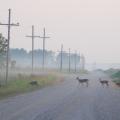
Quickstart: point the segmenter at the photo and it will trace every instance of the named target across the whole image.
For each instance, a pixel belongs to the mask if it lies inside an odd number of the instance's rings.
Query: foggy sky
[[[43,35],[43,27],[46,27],[46,32],[51,38],[46,41],[46,49],[51,50],[57,51],[60,49],[60,45],[63,44],[65,50],[72,49],[70,50],[74,52],[76,50],[79,52],[84,54],[87,62],[119,63],[120,59],[120,4],[120,0],[85,0],[1,0],[0,15],[0,22],[5,23],[7,22],[8,14],[8,9],[11,8],[12,10],[12,22],[16,23],[19,22],[21,27],[13,27],[11,34],[11,40],[10,44],[11,48],[24,48],[31,51],[31,39],[24,36],[31,34],[31,25],[35,25],[35,31],[36,35]],[[42,48],[42,39],[35,38],[35,48]],[[7,37],[7,28],[0,25],[0,31]]]

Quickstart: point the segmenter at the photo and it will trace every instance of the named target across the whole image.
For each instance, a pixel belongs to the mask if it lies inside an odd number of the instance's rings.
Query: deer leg
[[[88,88],[88,80],[86,83],[86,84]]]
[[[102,86],[105,86],[103,85],[105,84],[101,83]]]
[[[108,82],[106,85],[109,86]]]

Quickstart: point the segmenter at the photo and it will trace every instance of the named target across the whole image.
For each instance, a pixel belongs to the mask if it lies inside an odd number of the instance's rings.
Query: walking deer
[[[107,80],[102,80],[100,77],[99,80],[102,86],[104,85],[109,86],[109,81]]]
[[[84,82],[87,86],[88,88],[88,84],[89,80],[87,79],[82,79],[78,77],[75,78],[78,80],[79,84],[84,84]]]

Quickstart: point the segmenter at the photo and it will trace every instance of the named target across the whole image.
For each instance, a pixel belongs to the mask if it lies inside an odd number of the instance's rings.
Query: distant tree
[[[69,62],[68,63],[69,58],[69,54],[67,52],[63,51],[62,56],[62,60],[63,68],[68,68]],[[59,66],[61,62],[61,53],[59,53],[56,58],[56,61]]]
[[[29,65],[31,62],[31,55],[29,58],[29,55],[25,49],[21,48],[22,49],[17,48],[13,48],[11,49],[10,50],[10,56],[11,60],[17,61],[16,62],[18,66],[19,64],[19,67],[23,67]],[[15,66],[16,66],[16,65],[15,64]]]
[[[49,67],[54,67],[55,65],[55,53],[52,51],[47,51],[45,52],[46,56],[46,60],[44,61],[46,61],[46,65]]]
[[[7,39],[5,37],[4,38],[0,32],[0,66],[3,66],[6,54],[7,48]]]
[[[16,65],[16,61],[14,60],[12,60],[11,63],[11,69],[15,69]]]
[[[21,49],[15,48],[17,49],[10,49],[10,57],[11,55],[12,59],[17,58],[21,58],[24,59],[22,58],[27,57],[27,51],[22,48]]]
[[[45,64],[47,67],[51,67],[54,66],[54,62],[55,58],[53,57],[55,57],[55,53],[51,51],[45,50]],[[42,67],[43,59],[43,50],[39,49],[35,50],[34,51],[34,60],[35,66],[41,65]],[[29,58],[31,58],[32,54],[31,50],[29,53]]]
[[[80,63],[80,56],[78,54],[72,53],[70,55],[71,66],[72,70],[75,66],[75,56],[76,58],[76,65],[78,66]],[[62,61],[63,59],[62,64],[63,64],[63,68],[68,68],[69,64],[69,54],[68,53],[64,51],[62,54]],[[58,65],[60,65],[61,57],[61,53],[59,53],[56,58],[56,61]]]
[[[6,53],[7,47],[7,39],[5,37],[4,38],[0,32],[0,55],[4,55]]]

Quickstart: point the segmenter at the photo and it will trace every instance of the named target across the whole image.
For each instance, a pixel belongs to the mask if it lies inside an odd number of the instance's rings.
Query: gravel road
[[[81,76],[79,77],[88,78],[90,81],[89,85],[87,88],[86,85],[79,85],[77,80],[75,79],[77,75],[71,75],[66,77],[64,82],[63,82],[58,85],[47,87],[38,91],[32,92],[33,93],[28,93],[7,99],[3,100],[0,101],[0,120],[120,120],[120,89],[118,88],[114,88],[110,83],[110,87],[104,86],[104,87],[99,83],[98,78],[101,77],[104,79],[110,79],[106,75],[102,73],[95,72],[87,75]]]

